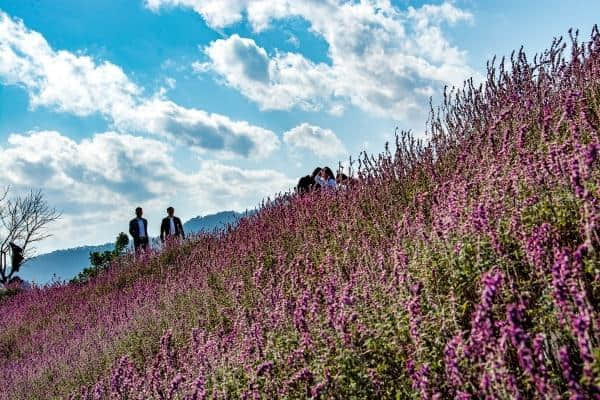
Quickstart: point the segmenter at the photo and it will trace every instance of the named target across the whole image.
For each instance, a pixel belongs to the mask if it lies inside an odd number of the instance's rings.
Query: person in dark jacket
[[[161,230],[160,237],[163,244],[167,238],[180,238],[184,239],[185,235],[181,221],[178,217],[174,216],[174,207],[168,207],[167,212],[168,216],[163,219],[161,225]]]
[[[133,237],[134,245],[136,251],[144,250],[148,249],[149,239],[147,228],[148,224],[147,219],[143,218],[142,219],[143,211],[141,207],[137,207],[135,211],[136,215],[136,218],[132,219],[129,224],[129,234]]]

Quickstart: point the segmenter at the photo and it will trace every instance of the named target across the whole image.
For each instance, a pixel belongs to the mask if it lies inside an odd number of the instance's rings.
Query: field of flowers
[[[204,236],[141,257],[123,256],[105,273],[86,285],[59,285],[16,295],[0,303],[0,399],[43,398],[119,399],[340,398],[445,399],[600,398],[600,34],[595,27],[588,42],[555,40],[549,50],[529,61],[521,51],[500,62],[489,62],[487,82],[479,87],[468,81],[463,89],[447,91],[443,104],[432,111],[424,143],[400,132],[396,144],[377,157],[364,155],[352,165],[357,181],[347,189],[312,193],[303,196],[283,195],[265,204],[257,214],[216,236]]]

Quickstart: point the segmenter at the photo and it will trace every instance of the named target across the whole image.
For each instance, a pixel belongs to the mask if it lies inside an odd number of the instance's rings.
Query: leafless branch
[[[25,259],[31,257],[34,244],[47,238],[52,235],[47,231],[47,226],[52,222],[60,218],[61,214],[56,209],[49,206],[44,197],[42,191],[32,191],[28,194],[24,196],[18,196],[14,198],[8,198],[9,188],[6,188],[3,194],[0,194],[0,223],[3,231],[0,237],[0,251],[5,254],[9,252],[10,242],[15,243],[23,249]],[[8,266],[3,263],[0,267],[0,283],[7,283],[15,272],[15,267],[11,265],[11,270],[7,272]]]

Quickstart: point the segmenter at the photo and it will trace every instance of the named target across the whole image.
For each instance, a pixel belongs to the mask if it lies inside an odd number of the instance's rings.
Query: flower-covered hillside
[[[144,257],[119,259],[111,269],[88,284],[59,286],[18,295],[0,304],[0,365],[5,383],[0,398],[74,397],[87,399],[322,398],[592,398],[600,396],[600,160],[600,35],[595,28],[588,43],[554,41],[549,50],[530,61],[519,51],[508,60],[490,63],[487,81],[480,87],[468,82],[462,90],[448,91],[440,108],[433,110],[424,143],[400,133],[396,144],[377,157],[364,156],[353,165],[356,181],[343,189],[282,196],[264,205],[256,215],[243,219],[237,227],[215,236],[204,236]]]

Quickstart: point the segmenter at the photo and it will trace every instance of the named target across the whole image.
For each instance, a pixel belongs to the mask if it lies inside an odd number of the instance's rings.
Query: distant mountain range
[[[40,284],[44,284],[56,281],[69,280],[90,265],[89,260],[89,256],[90,252],[100,252],[113,250],[114,243],[100,244],[102,245],[84,246],[75,248],[59,250],[37,256],[27,261],[23,266],[18,275],[24,280]],[[184,231],[188,234],[204,232],[213,232],[216,230],[224,228],[229,224],[235,224],[240,218],[247,214],[231,211],[225,211],[214,214],[195,217],[184,223]]]
[[[183,224],[185,233],[189,233],[212,232],[216,230],[224,228],[230,224],[234,225],[240,218],[247,214],[231,211],[226,211],[202,217],[199,216],[191,219]]]
[[[49,283],[53,280],[66,280],[70,279],[76,275],[89,265],[89,254],[96,251],[100,252],[112,250],[114,246],[113,242],[100,245],[92,246],[84,246],[75,248],[58,250],[37,256],[27,261],[22,267],[18,274],[22,279],[39,284]]]

